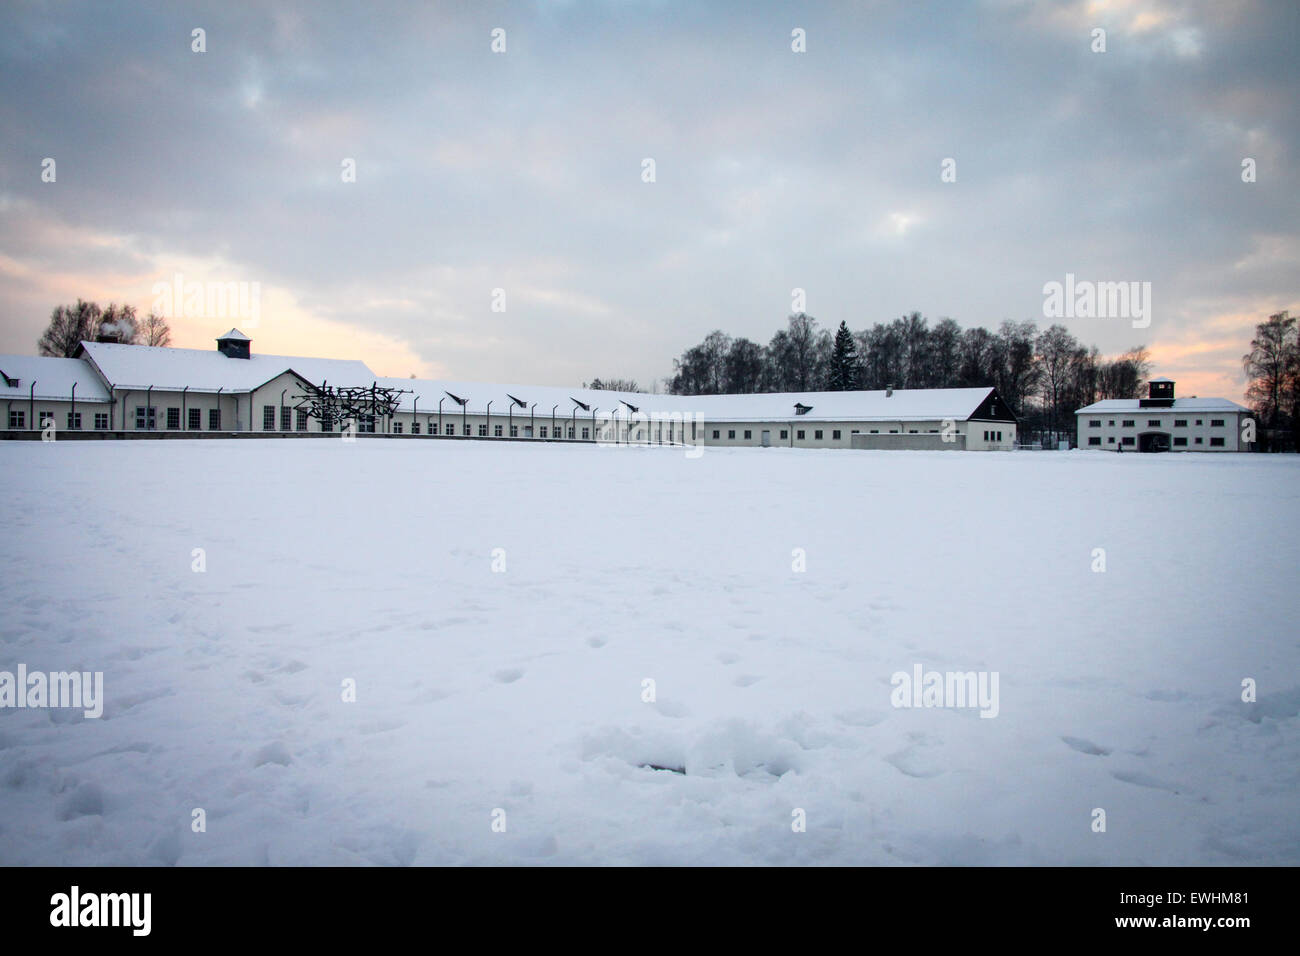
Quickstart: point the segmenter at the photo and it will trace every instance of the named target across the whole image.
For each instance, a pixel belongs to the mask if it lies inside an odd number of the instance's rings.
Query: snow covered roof
[[[7,400],[26,399],[32,396],[32,386],[35,382],[34,397],[40,399],[70,400],[73,383],[76,383],[76,401],[110,402],[109,393],[91,367],[84,361],[76,359],[15,355],[0,355],[0,370],[5,375],[0,381],[0,396]],[[18,380],[15,386],[8,383],[13,380]]]
[[[192,392],[249,392],[288,370],[292,370],[314,384],[328,383],[349,386],[370,385],[377,376],[361,361],[253,354],[247,359],[229,357],[218,351],[82,342],[84,353],[112,385],[117,388],[179,390],[188,386]]]
[[[1075,415],[1129,412],[1218,412],[1249,412],[1249,409],[1223,398],[1178,398],[1169,406],[1141,406],[1138,399],[1112,399],[1099,401],[1076,411]]]
[[[885,421],[966,420],[990,394],[991,388],[896,390],[890,396],[884,391],[779,393],[728,395],[684,396],[557,387],[395,378],[379,378],[379,385],[411,391],[401,397],[400,411],[409,412],[417,403],[421,411],[436,411],[437,405],[448,393],[467,400],[466,412],[482,415],[490,400],[493,413],[505,413],[513,405],[516,415],[527,413],[511,400],[518,397],[539,416],[550,416],[554,405],[556,416],[571,417],[576,407],[579,416],[592,414],[575,404],[575,400],[604,413],[617,407],[625,415],[624,403],[634,406],[643,414],[677,412],[702,415],[706,421],[725,422],[798,420],[803,421]],[[796,414],[796,403],[811,407],[804,415]],[[447,399],[442,411],[461,408]]]
[[[946,419],[966,420],[994,390],[990,387],[943,389],[894,389],[891,393],[884,390],[700,396],[684,399],[692,409],[700,411],[710,421],[774,421],[788,419],[803,421],[921,421]],[[796,415],[796,404],[810,407],[806,413]]]
[[[233,328],[228,332],[216,340],[219,341],[234,340],[238,341],[251,342],[251,340],[237,328]]]

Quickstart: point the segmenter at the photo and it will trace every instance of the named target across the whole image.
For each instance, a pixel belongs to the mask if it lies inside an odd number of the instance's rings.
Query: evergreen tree
[[[853,335],[848,329],[845,322],[841,321],[839,328],[836,333],[828,367],[826,387],[831,391],[840,391],[855,390],[859,388],[859,364],[856,345]]]

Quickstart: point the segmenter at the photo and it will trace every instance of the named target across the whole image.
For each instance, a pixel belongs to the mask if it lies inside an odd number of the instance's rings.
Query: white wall
[[[1094,450],[1135,452],[1140,450],[1140,436],[1147,432],[1165,432],[1171,436],[1171,451],[1208,451],[1219,452],[1249,450],[1240,440],[1241,419],[1251,415],[1238,412],[1190,412],[1157,408],[1147,408],[1120,412],[1088,413],[1077,414],[1077,443],[1080,448]],[[1223,446],[1211,445],[1212,438],[1223,438]],[[1223,421],[1223,426],[1213,426],[1211,421]],[[1177,439],[1186,439],[1186,444],[1173,444]],[[1131,444],[1122,444],[1125,438],[1132,439]],[[1133,421],[1133,426],[1125,426],[1125,421]],[[1089,439],[1098,439],[1095,445]]]

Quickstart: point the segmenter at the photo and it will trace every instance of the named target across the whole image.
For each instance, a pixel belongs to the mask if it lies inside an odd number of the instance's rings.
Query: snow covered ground
[[[1239,455],[988,454],[709,449],[696,461],[674,451],[447,441],[0,442],[1,669],[103,671],[103,718],[68,709],[0,709],[0,864],[1194,864],[1300,864],[1300,458]],[[999,673],[998,716],[986,720],[973,708],[894,708],[892,674],[923,670]],[[1241,702],[1242,679],[1258,681],[1258,702]],[[191,831],[193,809],[206,811],[206,832]],[[1106,832],[1093,832],[1094,807],[1106,811]]]

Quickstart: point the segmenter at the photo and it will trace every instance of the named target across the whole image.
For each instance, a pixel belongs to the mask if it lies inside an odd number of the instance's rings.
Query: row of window
[[[1189,419],[1175,419],[1173,424],[1175,428],[1188,427]],[[1156,419],[1147,421],[1147,427],[1166,427],[1162,420]],[[1210,427],[1225,427],[1225,419],[1210,419]],[[1122,420],[1121,427],[1129,428],[1136,427],[1135,420]],[[1101,426],[1101,419],[1090,419],[1088,423],[1089,427],[1096,428]],[[1195,426],[1203,426],[1203,419],[1195,419]],[[1107,425],[1113,427],[1115,424],[1115,420],[1108,420]]]
[[[987,442],[1001,442],[1003,439],[1003,432],[1000,430],[984,430],[984,440]]]
[[[573,426],[558,426],[540,426],[538,430],[540,438],[564,438],[566,429],[569,440],[575,438],[575,434],[579,431],[583,440],[590,440],[590,426],[585,426],[578,429]],[[514,438],[520,437],[521,426],[525,438],[533,438],[533,426],[509,425],[509,437]],[[471,435],[470,427],[476,428],[477,437],[488,437],[488,424],[480,424],[473,426],[462,424],[463,435]],[[450,437],[457,436],[457,425],[453,422],[447,422],[443,427],[443,434]],[[495,423],[492,427],[492,437],[500,438],[505,436],[505,426]],[[428,435],[439,436],[439,424],[431,421],[428,426]],[[395,434],[403,434],[403,423],[394,421],[392,428]],[[421,424],[417,421],[412,424],[411,434],[421,434]]]
[[[1188,445],[1188,438],[1184,436],[1174,436],[1173,441],[1173,447],[1184,447]],[[1221,437],[1211,437],[1209,443],[1210,447],[1225,447],[1225,439]],[[1100,436],[1091,436],[1088,440],[1088,446],[1098,446],[1102,444]],[[1131,436],[1124,436],[1122,441],[1123,446],[1129,446],[1137,444],[1135,438]],[[1198,436],[1194,438],[1194,445],[1202,445],[1204,442],[1202,437]],[[1108,438],[1107,443],[1112,444],[1117,443],[1114,436]]]
[[[10,409],[8,415],[8,429],[26,429],[26,411]],[[65,430],[82,430],[82,412],[67,412]],[[105,412],[95,412],[94,417],[94,430],[109,430],[109,414]],[[53,412],[43,412],[38,415],[38,421],[42,424],[55,421]]]
[[[831,430],[831,440],[837,441],[841,440],[842,430]],[[795,430],[796,440],[806,440],[806,430]],[[788,440],[790,431],[783,429],[779,431],[779,440]],[[813,430],[814,440],[823,440],[824,430]],[[743,433],[743,440],[753,441],[752,430],[746,429]],[[736,440],[737,430],[729,429],[727,433],[728,440]],[[712,433],[712,440],[720,440],[720,429],[713,429]]]

